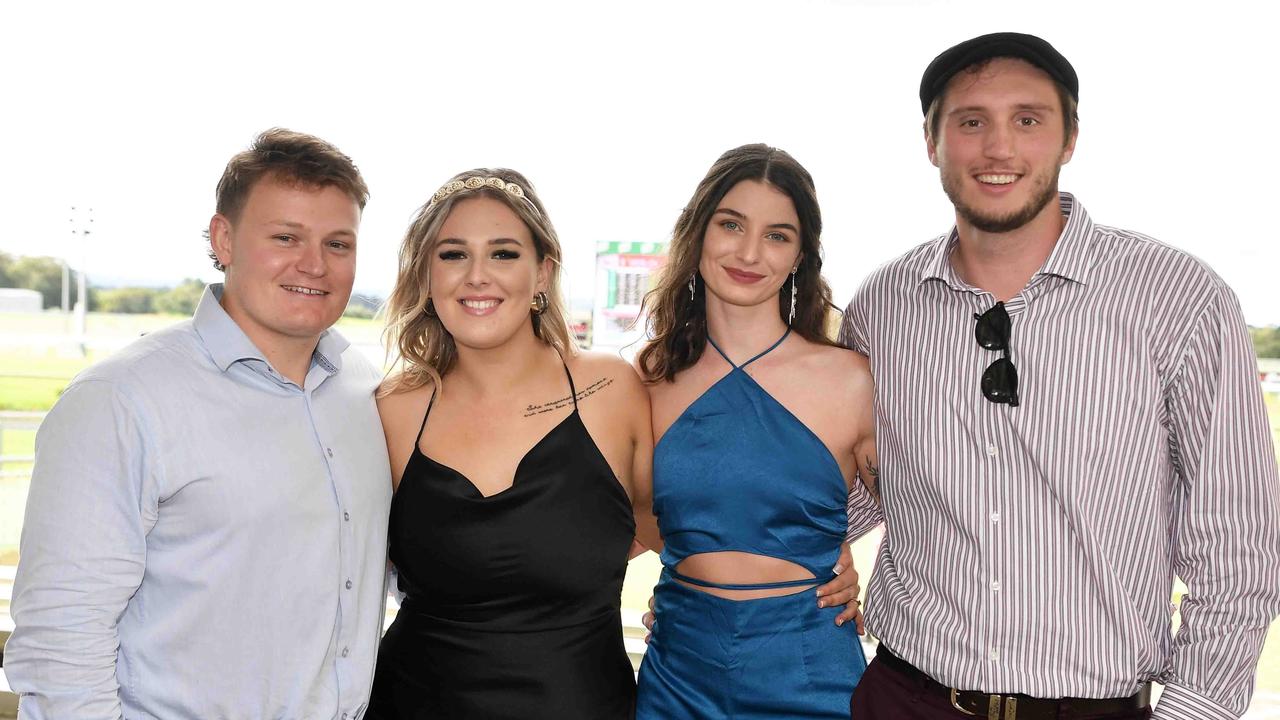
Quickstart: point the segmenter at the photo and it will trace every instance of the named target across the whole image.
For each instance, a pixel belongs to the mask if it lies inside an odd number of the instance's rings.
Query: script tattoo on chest
[[[546,403],[527,405],[523,413],[523,417],[530,417],[564,408],[573,404],[571,396],[566,396]],[[607,387],[613,383],[613,377],[602,377],[577,392],[576,397],[579,402]]]

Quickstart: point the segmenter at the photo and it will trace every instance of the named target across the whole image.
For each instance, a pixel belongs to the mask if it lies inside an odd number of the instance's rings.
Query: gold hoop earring
[[[533,297],[531,301],[531,312],[535,315],[542,315],[547,309],[549,305],[549,300],[547,294],[542,291],[538,291]]]

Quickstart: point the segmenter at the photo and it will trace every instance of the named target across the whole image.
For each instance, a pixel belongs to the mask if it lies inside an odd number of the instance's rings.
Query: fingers
[[[852,620],[855,624],[856,630],[859,635],[864,634],[863,617],[860,602],[855,599],[847,605],[837,616],[835,622],[837,626],[842,626],[843,624]]]
[[[840,553],[837,562],[833,568],[833,573],[837,575],[842,574],[844,570],[853,566],[850,543],[842,543]]]
[[[649,610],[642,615],[642,623],[647,631],[644,638],[645,643],[649,644],[655,620],[655,615],[654,611],[655,605],[655,599],[652,594],[648,601]]]

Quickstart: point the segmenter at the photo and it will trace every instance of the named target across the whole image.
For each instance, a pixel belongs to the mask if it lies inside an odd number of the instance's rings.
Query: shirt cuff
[[[1154,712],[1153,720],[1238,720],[1239,716],[1211,699],[1182,686],[1171,684],[1166,685]]]

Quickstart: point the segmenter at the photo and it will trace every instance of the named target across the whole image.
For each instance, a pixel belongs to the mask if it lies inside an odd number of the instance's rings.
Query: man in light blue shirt
[[[75,378],[40,427],[11,610],[16,627],[5,651],[5,673],[20,698],[19,717],[29,719],[176,718],[357,718],[365,711],[383,613],[387,516],[391,489],[385,444],[373,397],[380,374],[330,326],[344,312],[354,280],[357,229],[368,190],[350,159],[317,137],[271,129],[231,160],[218,187],[218,209],[210,224],[211,254],[226,280],[207,289],[192,320],[146,336]]]

